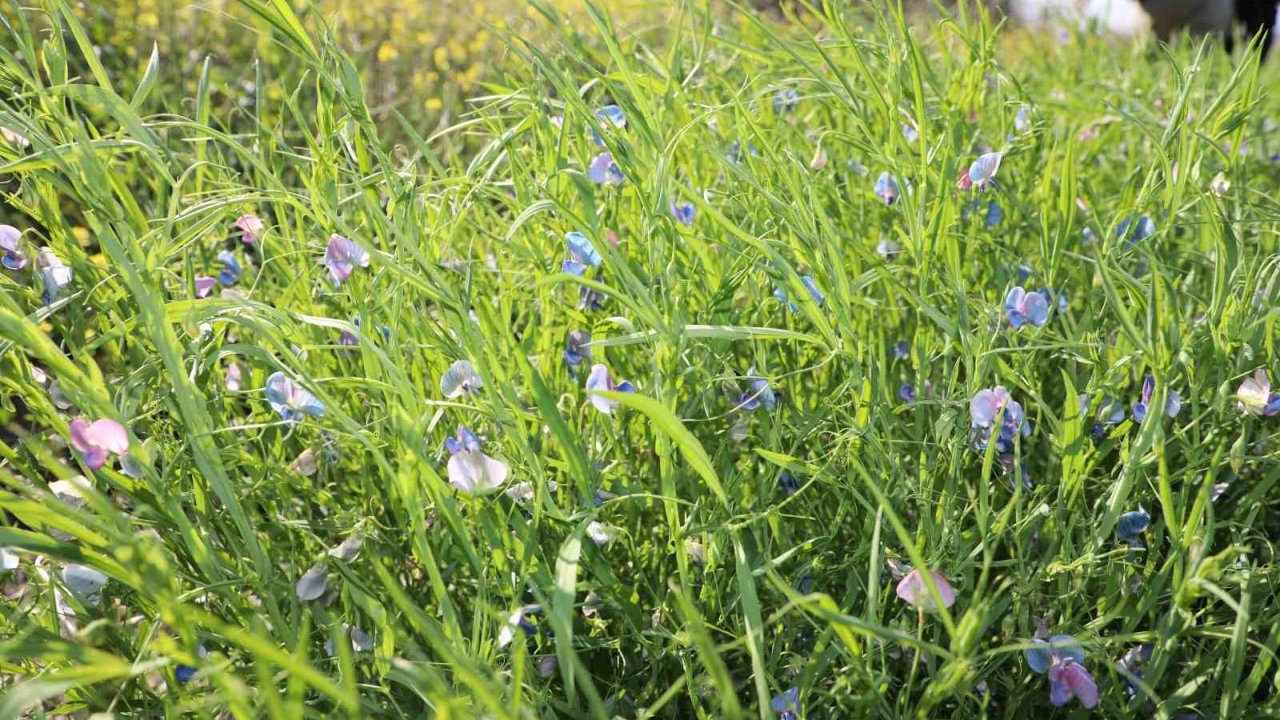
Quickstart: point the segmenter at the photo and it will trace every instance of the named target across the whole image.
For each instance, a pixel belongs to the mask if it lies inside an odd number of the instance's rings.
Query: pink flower
[[[326,247],[325,264],[329,271],[331,279],[335,286],[341,285],[351,274],[355,267],[367,267],[370,263],[370,258],[368,252],[351,240],[340,235],[332,234]]]
[[[198,298],[206,298],[216,286],[217,282],[215,278],[208,276],[197,276],[194,281],[195,295]]]
[[[930,592],[920,569],[916,568],[909,573],[899,582],[896,590],[898,597],[909,604],[920,609],[932,611],[937,609],[934,595]],[[944,576],[937,571],[929,570],[934,585],[944,608],[950,608],[955,602],[956,597],[953,588]]]
[[[234,360],[227,366],[225,377],[225,386],[227,390],[235,392],[241,390],[242,386],[242,371],[239,365]]]
[[[123,426],[111,419],[102,419],[91,422],[85,419],[75,419],[69,425],[71,445],[81,454],[84,461],[91,469],[96,470],[103,466],[112,454],[121,455],[127,452],[129,445],[128,433]]]
[[[264,229],[264,223],[255,215],[248,214],[240,217],[234,222],[234,227],[242,232],[241,239],[246,244],[254,244],[262,237]]]

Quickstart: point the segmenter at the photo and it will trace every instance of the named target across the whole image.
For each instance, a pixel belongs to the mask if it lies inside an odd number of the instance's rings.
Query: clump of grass
[[[1049,685],[1088,671],[1102,716],[1260,716],[1275,711],[1277,467],[1267,389],[1235,398],[1242,379],[1272,366],[1277,208],[1268,83],[1252,56],[1233,59],[1187,42],[1168,48],[1007,32],[972,6],[921,25],[890,12],[814,6],[785,26],[735,10],[728,21],[691,2],[670,8],[660,45],[625,31],[593,4],[585,31],[541,3],[543,35],[505,38],[509,54],[463,122],[434,134],[376,124],[356,64],[325,34],[311,34],[285,1],[243,0],[290,68],[258,64],[251,97],[233,118],[213,111],[207,73],[185,104],[170,104],[156,57],[131,78],[107,71],[64,0],[6,13],[0,121],[14,139],[0,145],[6,221],[30,262],[0,277],[5,443],[0,449],[6,593],[0,659],[7,688],[0,715],[109,711],[119,716],[600,717],[965,717],[1079,713],[1082,697],[1055,711]],[[970,164],[998,151],[999,170]],[[1043,288],[1047,314],[1026,299]]]

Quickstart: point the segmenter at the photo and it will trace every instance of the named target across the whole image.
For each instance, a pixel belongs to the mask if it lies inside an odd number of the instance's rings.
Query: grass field
[[[436,77],[445,115],[402,113],[320,14],[294,11],[286,0],[239,0],[239,57],[214,63],[155,56],[103,51],[65,0],[4,1],[0,56],[0,234],[0,717],[393,718],[1249,718],[1279,715],[1280,473],[1276,346],[1280,164],[1275,68],[1183,38],[1172,46],[1006,28],[972,6],[916,18],[838,3],[787,22],[691,1],[650,8],[640,25],[620,25],[600,6],[531,5],[519,33],[493,26],[492,62],[463,86]],[[402,107],[426,107],[410,86]]]

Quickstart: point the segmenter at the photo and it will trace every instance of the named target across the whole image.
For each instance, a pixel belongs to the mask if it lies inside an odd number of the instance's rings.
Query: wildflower
[[[773,107],[776,114],[782,114],[794,112],[798,105],[800,99],[799,94],[795,89],[790,88],[786,88],[779,91],[775,96],[773,102]]]
[[[1117,227],[1116,233],[1117,237],[1125,238],[1125,248],[1130,248],[1154,234],[1156,230],[1155,222],[1147,215],[1138,216],[1130,215],[1123,220]]]
[[[1140,402],[1133,404],[1132,413],[1136,422],[1142,423],[1146,416],[1155,388],[1155,381],[1153,376],[1149,374],[1144,377]],[[1180,395],[1176,390],[1170,390],[1166,399],[1165,413],[1168,418],[1175,418],[1179,413],[1182,406]]]
[[[798,312],[798,308],[794,303],[790,302],[787,294],[785,290],[781,288],[776,288],[773,292],[773,297],[782,303],[786,305],[791,313],[795,313]]]
[[[16,271],[22,269],[26,266],[28,259],[21,246],[21,231],[10,225],[0,225],[0,265],[10,270]]]
[[[50,247],[42,247],[39,251],[35,261],[44,285],[44,290],[42,296],[43,302],[47,305],[51,304],[56,300],[62,289],[71,283],[73,275],[71,268],[65,265],[54,253]]]
[[[1231,186],[1230,182],[1221,171],[1215,175],[1211,182],[1210,187],[1215,196],[1222,197],[1226,195],[1229,191]]]
[[[531,636],[537,633],[537,627],[526,619],[526,615],[534,614],[540,611],[540,607],[536,605],[529,605],[517,609],[510,614],[505,624],[500,631],[497,639],[499,649],[504,649],[514,640],[517,630],[523,631],[527,635]]]
[[[566,233],[564,240],[572,258],[563,262],[562,267],[564,272],[579,276],[583,275],[588,268],[599,268],[603,262],[602,256],[587,236],[580,232],[573,231]]]
[[[762,406],[767,411],[772,411],[776,404],[776,397],[767,380],[755,375],[755,365],[748,370],[747,379],[748,390],[740,395],[738,402],[739,408],[746,411],[752,411]]]
[[[961,177],[966,183],[963,189],[968,189],[971,184],[981,190],[992,184],[1001,162],[1004,153],[998,152],[989,152],[980,156],[972,162],[968,169]]]
[[[585,388],[588,393],[590,401],[599,411],[607,415],[612,413],[613,409],[619,405],[617,401],[609,399],[597,394],[598,391],[612,391],[628,393],[634,392],[634,387],[630,381],[624,381],[616,384],[611,376],[607,367],[602,364],[594,364],[585,384]]]
[[[1011,289],[1006,296],[1004,306],[1011,327],[1016,330],[1020,328],[1025,324],[1030,324],[1036,327],[1043,327],[1048,319],[1049,309],[1045,296],[1037,292],[1027,292],[1023,287],[1019,286]]]
[[[299,600],[305,602],[316,600],[323,596],[327,588],[327,582],[329,571],[325,565],[319,564],[309,569],[299,580],[296,584],[295,591]]]
[[[685,226],[691,226],[695,220],[696,214],[696,208],[691,202],[679,203],[672,201],[670,205],[671,212],[674,218]]]
[[[1138,510],[1122,513],[1117,522],[1116,531],[1119,538],[1136,547],[1141,547],[1136,539],[1149,528],[1151,521],[1151,515],[1140,505]]]
[[[277,371],[270,376],[266,383],[265,390],[268,401],[274,410],[286,421],[295,422],[305,415],[320,416],[325,412],[325,405],[313,395],[282,372]]]
[[[1245,379],[1237,390],[1238,407],[1241,412],[1254,415],[1271,417],[1280,414],[1280,393],[1273,393],[1267,373],[1263,368],[1258,368],[1253,376]]]
[[[876,247],[876,251],[885,261],[890,262],[896,260],[901,250],[901,246],[897,243],[887,240],[881,240]]]
[[[901,124],[901,130],[905,141],[909,144],[915,144],[919,139],[919,131],[912,125],[905,122]]]
[[[801,281],[814,303],[820,307],[825,303],[825,296],[818,287],[813,277],[808,275],[802,275]]]
[[[597,521],[593,521],[586,527],[586,533],[597,546],[603,546],[608,544],[618,535],[618,529]]]
[[[771,698],[771,708],[772,712],[778,714],[780,720],[796,720],[800,717],[799,688],[790,688],[781,695]]]
[[[907,383],[902,385],[899,389],[898,394],[899,398],[906,404],[914,404],[916,400],[916,392],[914,388],[911,384]]]
[[[1007,389],[1002,386],[997,386],[991,389],[979,390],[970,401],[971,428],[979,450],[986,450],[997,418],[1003,416],[996,438],[996,449],[1001,452],[1007,452],[1012,450],[1014,439],[1019,435],[1026,436],[1030,435],[1030,424],[1026,422],[1021,405],[1013,400]]]
[[[584,285],[580,287],[578,309],[581,311],[598,311],[602,309],[606,296],[601,292]]]
[[[209,276],[197,276],[194,280],[194,290],[196,298],[205,298],[209,296],[217,284],[217,280]]]
[[[993,199],[988,202],[986,214],[984,220],[985,225],[988,230],[993,229],[1003,220],[1004,216],[1003,210],[996,200]]]
[[[908,340],[900,340],[892,346],[892,355],[895,360],[904,360],[909,357],[910,347]]]
[[[445,447],[450,456],[447,466],[449,483],[461,491],[474,494],[484,493],[500,487],[506,480],[509,474],[509,468],[506,463],[488,456],[482,452],[482,444],[478,437],[464,426],[459,425],[456,438],[446,438]]]
[[[1130,696],[1136,694],[1139,689],[1138,683],[1143,679],[1142,665],[1151,659],[1154,647],[1151,643],[1144,643],[1127,650],[1117,664],[1117,668],[1124,677],[1127,685],[1127,690]]]
[[[129,443],[127,430],[119,423],[111,419],[106,418],[92,421],[84,419],[72,420],[69,427],[70,442],[73,448],[80,453],[86,465],[93,470],[101,468],[112,455],[123,455],[128,451]]]
[[[791,495],[798,491],[800,487],[800,481],[789,473],[784,471],[780,475],[778,479],[779,490],[785,495]]]
[[[590,164],[588,172],[589,177],[594,183],[612,185],[620,183],[626,178],[610,153],[606,152],[596,156]]]
[[[898,184],[888,171],[884,171],[877,179],[874,186],[874,192],[887,206],[893,204],[899,196],[899,189]]]
[[[1023,133],[1030,129],[1030,114],[1031,106],[1024,104],[1019,107],[1014,119],[1014,127],[1016,132]]]
[[[626,125],[626,118],[622,109],[616,105],[611,104],[599,108],[594,113],[602,128],[608,131],[615,129],[624,129]],[[605,143],[594,127],[590,127],[589,131],[593,142],[600,147],[605,147]]]
[[[587,331],[575,330],[569,333],[567,338],[566,347],[563,353],[564,361],[572,373],[581,362],[591,361],[591,349],[588,345],[591,341],[591,336]]]
[[[264,223],[256,215],[246,214],[238,218],[234,223],[233,227],[241,232],[241,239],[244,244],[251,245],[256,243],[262,237],[264,230]]]
[[[24,149],[30,146],[30,142],[27,137],[16,131],[6,127],[0,127],[0,136],[7,142],[20,149]]]
[[[18,568],[20,561],[19,556],[9,551],[8,548],[0,546],[0,572],[7,572],[12,571]]]
[[[340,286],[351,274],[355,267],[368,267],[370,260],[369,253],[356,243],[340,235],[332,234],[327,244],[324,262],[329,272],[332,283],[336,286]]]
[[[1050,702],[1057,707],[1065,706],[1074,696],[1087,709],[1093,708],[1098,703],[1098,692],[1096,683],[1082,664],[1085,658],[1084,648],[1070,635],[1061,634],[1052,636],[1049,640],[1034,638],[1032,642],[1037,646],[1025,651],[1026,660],[1033,671],[1039,674],[1047,674],[1050,682]]]
[[[910,570],[897,586],[896,593],[900,599],[921,610],[932,611],[937,609],[937,604],[933,593],[931,593],[920,569]],[[956,599],[954,589],[942,574],[934,570],[928,570],[934,586],[943,608],[949,608],[954,605]]]
[[[218,274],[218,279],[223,285],[228,286],[234,285],[242,277],[243,271],[241,266],[233,254],[229,251],[224,250],[218,254],[217,259],[224,267]]]
[[[538,659],[536,666],[539,676],[543,678],[549,678],[558,670],[558,661],[556,655],[545,655]]]
[[[440,382],[440,387],[443,395],[449,399],[476,392],[479,388],[483,387],[482,379],[468,360],[459,360],[454,362],[442,376]]]
[[[233,392],[238,391],[242,388],[242,371],[239,365],[235,361],[231,361],[227,367],[224,379],[224,385],[226,389]]]
[[[183,664],[177,664],[174,669],[174,674],[175,678],[179,683],[184,684],[191,682],[196,677],[198,672],[196,668],[192,666]],[[197,655],[200,659],[204,659],[208,657],[208,652],[202,643],[197,646]]]

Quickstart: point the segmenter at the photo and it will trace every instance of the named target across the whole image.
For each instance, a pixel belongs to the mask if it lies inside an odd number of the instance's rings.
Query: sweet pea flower
[[[1021,405],[1013,400],[1007,389],[1002,386],[981,390],[970,399],[971,429],[979,450],[986,450],[993,430],[999,430],[996,434],[996,449],[1000,452],[1008,452],[1012,450],[1015,437],[1019,435],[1025,437],[1030,434],[1030,425],[1025,419]],[[1003,410],[1003,419],[998,429],[994,425],[997,418],[1001,416]]]
[[[634,392],[634,387],[630,381],[615,383],[606,366],[602,364],[594,364],[584,386],[594,408],[607,415],[612,414],[614,408],[620,404],[616,401],[599,395],[598,391]]]
[[[775,96],[773,102],[773,106],[775,113],[780,115],[796,111],[800,98],[799,94],[795,89],[787,88],[779,91]]]
[[[1138,216],[1130,215],[1123,220],[1117,227],[1116,233],[1118,237],[1125,238],[1125,247],[1129,248],[1153,235],[1156,230],[1155,222],[1147,215]]]
[[[696,208],[691,202],[679,203],[673,200],[670,205],[670,209],[673,216],[677,221],[686,226],[691,226],[696,218]]]
[[[603,257],[588,237],[580,232],[573,231],[566,233],[564,240],[572,259],[563,261],[562,270],[567,273],[578,276],[583,275],[588,268],[599,268],[603,262]]]
[[[912,125],[905,122],[901,124],[901,130],[905,141],[909,144],[915,144],[920,138],[918,130]]]
[[[616,105],[610,104],[597,109],[594,114],[602,127],[605,131],[620,130],[626,127],[626,118],[622,109]],[[600,147],[606,147],[603,139],[593,126],[588,128],[593,142]]]
[[[1145,643],[1129,649],[1121,658],[1117,664],[1117,668],[1125,678],[1129,695],[1135,695],[1140,688],[1138,684],[1143,678],[1142,665],[1149,661],[1153,654],[1154,646],[1150,643]]]
[[[586,527],[586,533],[597,546],[604,546],[609,544],[618,534],[618,529],[603,523],[597,521],[593,521]]]
[[[247,214],[239,217],[235,222],[233,227],[241,232],[241,239],[244,244],[250,245],[254,244],[263,236],[264,228],[264,224],[260,218],[255,215]]]
[[[771,711],[779,716],[779,720],[796,720],[800,717],[799,688],[790,688],[781,695],[771,698]]]
[[[458,360],[452,364],[448,370],[441,376],[440,385],[442,393],[448,400],[467,394],[477,392],[483,385],[483,381],[469,360]]]
[[[982,155],[973,161],[967,170],[962,173],[960,183],[957,185],[966,190],[971,187],[975,187],[981,190],[991,185],[999,168],[1003,156],[1002,152],[990,152]]]
[[[1026,660],[1033,671],[1039,674],[1047,674],[1051,685],[1050,700],[1053,705],[1061,707],[1069,703],[1072,698],[1077,698],[1086,709],[1092,709],[1098,703],[1098,690],[1094,680],[1082,664],[1085,658],[1084,648],[1071,635],[1059,634],[1048,639],[1034,638],[1032,642],[1036,646],[1025,650]]]
[[[1147,530],[1151,523],[1151,515],[1140,505],[1138,510],[1126,512],[1120,515],[1117,522],[1116,533],[1121,539],[1136,547],[1141,547],[1137,538]]]
[[[449,483],[459,490],[471,494],[481,494],[494,490],[504,484],[509,474],[509,468],[506,463],[488,456],[482,452],[482,444],[478,437],[465,426],[459,425],[456,438],[446,438],[445,447],[450,456],[447,466]]]
[[[755,365],[748,370],[747,379],[748,390],[740,395],[738,402],[738,408],[749,412],[761,407],[768,411],[773,411],[776,405],[776,397],[766,378],[755,376]]]
[[[22,233],[17,228],[7,225],[0,225],[0,265],[10,270],[16,271],[22,269],[27,265],[28,259],[22,249],[21,240]]]
[[[591,336],[587,331],[575,330],[569,333],[563,355],[564,361],[572,373],[575,371],[578,365],[585,361],[591,361],[591,349],[588,345],[591,341]]]
[[[239,365],[235,361],[231,361],[227,367],[224,380],[224,384],[227,390],[235,392],[242,388],[242,371]]]
[[[729,151],[726,154],[726,159],[735,164],[740,163],[746,158],[743,152],[743,143],[740,141],[735,141],[730,147]],[[758,148],[751,143],[747,141],[746,146],[747,153],[754,157],[759,157],[760,154]]]
[[[899,187],[897,182],[894,178],[888,171],[884,171],[878,177],[875,183],[874,188],[875,195],[883,201],[888,206],[893,204],[899,196]]]
[[[1104,425],[1115,425],[1123,422],[1127,414],[1123,404],[1108,395],[1102,395],[1096,416],[1098,422]],[[1081,394],[1078,399],[1079,404],[1082,414],[1087,415],[1092,403],[1087,394]]]
[[[96,470],[102,467],[111,455],[123,455],[128,451],[129,441],[127,432],[123,426],[114,420],[104,418],[92,422],[85,419],[72,420],[69,426],[71,446],[80,453],[86,465],[91,469]]]
[[[370,263],[370,255],[361,246],[345,237],[337,234],[332,234],[327,244],[324,263],[329,272],[331,280],[335,287],[340,286],[352,273],[356,267],[368,267]]]
[[[1271,386],[1266,370],[1260,367],[1255,372],[1253,376],[1245,379],[1237,390],[1238,408],[1243,413],[1270,417],[1280,414],[1280,393],[1271,393]]]
[[[887,240],[881,240],[876,247],[876,251],[885,261],[890,262],[895,261],[901,251],[901,246],[897,243]]]
[[[1031,109],[1029,105],[1024,104],[1019,107],[1014,119],[1014,127],[1016,132],[1023,133],[1030,129],[1030,111]]]
[[[924,611],[933,611],[937,609],[937,601],[929,589],[920,569],[916,568],[907,573],[896,587],[896,593],[899,598],[910,605]],[[956,598],[954,590],[945,577],[935,570],[928,570],[934,586],[943,608],[949,608],[954,605]]]
[[[209,276],[197,276],[194,280],[194,288],[196,298],[204,298],[208,297],[217,284],[217,279]]]
[[[591,163],[588,170],[588,176],[595,184],[615,185],[620,183],[626,178],[610,153],[606,152],[596,156]]]
[[[900,340],[892,346],[892,355],[895,360],[904,360],[909,357],[910,347],[908,340]]]
[[[607,298],[604,294],[592,288],[582,285],[579,290],[580,299],[579,297],[578,309],[581,311],[597,311],[601,310],[603,306],[603,301]]]
[[[530,636],[537,634],[537,627],[526,619],[526,615],[539,613],[540,609],[539,605],[530,605],[519,608],[511,613],[503,627],[499,632],[497,640],[499,649],[505,649],[514,639],[517,631],[521,631]]]
[[[1144,377],[1140,402],[1133,404],[1132,413],[1136,422],[1141,423],[1145,420],[1155,387],[1155,381],[1153,376],[1149,374]],[[1182,406],[1180,395],[1176,390],[1170,390],[1166,400],[1165,413],[1167,417],[1174,418],[1179,414]]]
[[[1005,299],[1004,306],[1011,327],[1016,330],[1027,324],[1042,328],[1048,320],[1049,312],[1049,306],[1044,295],[1036,291],[1028,292],[1022,286],[1011,288]]]
[[[268,401],[274,410],[286,421],[295,422],[301,419],[304,415],[321,416],[325,411],[325,405],[313,395],[303,388],[282,372],[277,371],[268,378],[265,388]]]
[[[984,220],[985,225],[988,230],[993,229],[1003,220],[1004,216],[1003,210],[996,200],[993,199],[988,202],[986,214]]]
[[[228,286],[234,285],[243,276],[243,271],[241,266],[233,254],[229,251],[224,250],[218,254],[217,259],[224,267],[218,274],[218,279],[223,285]]]
[[[73,275],[71,268],[67,266],[56,256],[50,247],[42,247],[38,253],[35,262],[44,285],[42,296],[43,302],[47,305],[51,304],[56,300],[62,289],[71,283]]]

